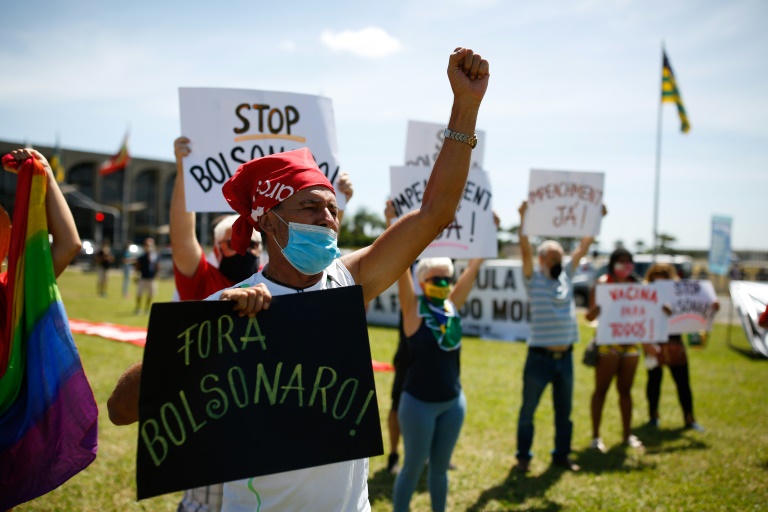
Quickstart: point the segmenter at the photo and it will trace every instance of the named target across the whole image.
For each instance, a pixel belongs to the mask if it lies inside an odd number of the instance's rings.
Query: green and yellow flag
[[[672,68],[666,55],[665,51],[663,51],[662,85],[661,96],[662,103],[665,102],[676,103],[681,123],[681,132],[686,133],[690,130],[690,126]]]
[[[58,138],[56,144],[54,148],[53,153],[49,162],[51,168],[58,183],[62,183],[65,178],[65,169],[62,162],[61,153],[61,149],[59,145]]]

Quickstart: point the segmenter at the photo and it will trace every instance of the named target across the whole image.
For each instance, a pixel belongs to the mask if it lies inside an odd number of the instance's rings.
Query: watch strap
[[[448,128],[445,128],[444,133],[444,137],[459,141],[468,144],[471,148],[475,148],[477,144],[477,137],[475,133],[471,136],[461,133],[453,131]]]

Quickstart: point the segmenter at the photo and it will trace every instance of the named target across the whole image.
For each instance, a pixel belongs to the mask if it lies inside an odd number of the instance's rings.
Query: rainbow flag
[[[0,303],[4,306],[0,314],[0,466],[0,510],[5,510],[35,498],[56,488],[86,467],[95,459],[97,447],[97,407],[73,340],[55,279],[48,235],[45,202],[47,183],[46,169],[35,158],[29,158],[18,169],[17,189],[7,273],[0,275]],[[2,164],[16,168],[16,161],[7,154]]]

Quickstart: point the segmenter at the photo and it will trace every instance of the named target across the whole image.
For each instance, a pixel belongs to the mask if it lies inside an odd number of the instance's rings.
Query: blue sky
[[[678,248],[707,248],[713,214],[733,216],[733,244],[735,249],[767,249],[768,182],[768,3],[757,0],[710,1],[467,1],[313,2],[165,2],[26,1],[4,6],[4,27],[0,34],[0,67],[5,75],[0,84],[0,139],[52,146],[57,133],[65,147],[106,152],[116,151],[128,126],[131,154],[172,160],[172,140],[179,135],[178,87],[230,87],[321,94],[333,100],[341,161],[356,186],[350,211],[363,205],[381,212],[387,194],[389,166],[403,164],[407,119],[446,123],[452,99],[445,71],[448,54],[457,46],[470,46],[490,61],[491,80],[477,125],[487,134],[485,163],[494,191],[494,206],[506,228],[518,223],[517,208],[526,195],[530,168],[606,172],[605,197],[609,211],[599,237],[602,250],[610,250],[617,239],[633,249],[637,240],[651,242],[661,46],[664,40],[693,129],[681,135],[675,106],[666,103],[663,112],[659,231],[676,236]]]

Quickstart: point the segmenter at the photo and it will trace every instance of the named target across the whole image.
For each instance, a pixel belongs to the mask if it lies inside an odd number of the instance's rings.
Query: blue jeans
[[[428,458],[428,472],[428,484],[433,512],[445,510],[447,498],[448,478],[447,472],[453,449],[458,439],[466,411],[466,400],[463,392],[452,400],[444,402],[424,402],[415,398],[407,392],[403,392],[399,403],[398,418],[404,443],[404,462],[395,482],[393,496],[393,510],[397,512],[408,511],[411,498]]]
[[[521,461],[529,461],[532,457],[531,449],[534,435],[533,418],[542,394],[548,384],[552,382],[552,394],[555,417],[555,447],[552,453],[553,459],[565,459],[571,451],[572,423],[570,419],[573,395],[573,366],[572,351],[565,352],[560,358],[553,358],[552,355],[529,348],[524,370],[522,400],[518,423],[516,457]]]

